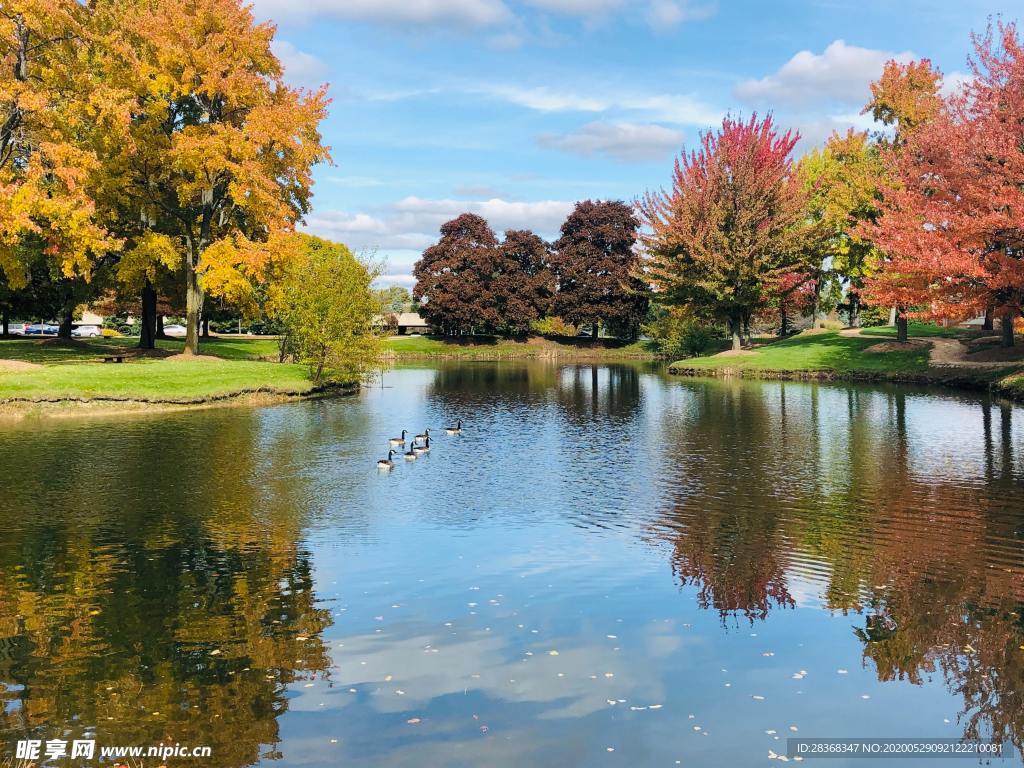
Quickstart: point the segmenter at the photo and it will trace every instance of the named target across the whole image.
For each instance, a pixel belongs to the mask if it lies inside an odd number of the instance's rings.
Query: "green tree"
[[[275,287],[273,299],[274,314],[286,327],[282,342],[294,358],[309,366],[314,382],[328,381],[357,382],[379,364],[382,350],[380,339],[373,331],[373,320],[379,309],[379,302],[371,287],[377,272],[355,258],[345,245],[302,234],[292,235],[294,248],[281,268],[280,284]]]

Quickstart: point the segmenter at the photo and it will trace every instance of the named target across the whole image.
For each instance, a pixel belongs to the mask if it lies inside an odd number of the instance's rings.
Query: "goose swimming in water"
[[[430,450],[430,440],[429,436],[425,438],[425,444],[422,446],[413,446],[413,451],[418,455],[428,453]]]
[[[419,456],[415,451],[415,447],[411,447],[408,451],[404,452],[403,456],[407,460],[414,460]]]
[[[450,435],[458,434],[462,433],[461,420],[458,420],[455,426],[450,426],[445,429],[446,433]]]
[[[377,469],[382,470],[388,471],[393,469],[394,465],[393,458],[394,450],[389,450],[388,457],[377,461]]]
[[[403,429],[400,437],[397,437],[389,439],[389,445],[394,446],[400,446],[405,444],[406,440],[407,430]]]
[[[415,441],[423,441],[429,438],[429,429],[425,429],[424,434],[419,434],[415,436]]]

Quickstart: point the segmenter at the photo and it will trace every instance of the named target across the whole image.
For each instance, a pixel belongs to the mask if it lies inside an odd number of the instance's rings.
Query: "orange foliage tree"
[[[178,250],[184,263],[187,326],[186,353],[198,352],[199,321],[206,292],[241,303],[268,263],[278,235],[290,231],[309,208],[313,165],[329,159],[318,129],[327,109],[326,87],[314,92],[291,88],[283,82],[281,64],[271,50],[274,26],[255,23],[250,7],[239,0],[97,0],[93,5],[93,42],[102,53],[103,76],[131,95],[134,104],[131,120],[116,159],[112,157],[102,191],[103,199],[149,253],[165,257],[170,247]]]
[[[886,189],[882,217],[865,231],[890,255],[882,270],[868,281],[868,290],[875,300],[905,307],[917,307],[916,316],[962,320],[992,308],[1003,320],[1003,345],[1013,345],[1013,323],[1024,307],[1024,61],[1024,50],[1014,24],[1000,24],[974,39],[975,54],[971,62],[973,79],[957,94],[946,100],[945,106],[902,138],[904,146],[887,156],[898,182]]]
[[[73,0],[5,0],[0,6],[0,277],[13,289],[25,286],[30,262],[40,255],[47,258],[55,277],[90,277],[95,259],[118,246],[98,222],[96,208],[89,193],[89,180],[100,164],[96,148],[100,136],[112,133],[117,121],[117,103],[103,82],[91,79],[84,64],[83,26],[88,16],[87,7]]]

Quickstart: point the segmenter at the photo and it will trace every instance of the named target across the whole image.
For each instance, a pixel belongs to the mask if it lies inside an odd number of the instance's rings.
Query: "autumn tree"
[[[638,277],[639,257],[635,249],[639,224],[630,206],[620,201],[587,201],[578,203],[561,228],[561,237],[555,242],[552,266],[559,286],[552,305],[554,314],[575,325],[589,324],[596,340],[601,323],[626,336],[634,335],[646,314],[649,300],[649,289],[645,281]]]
[[[503,331],[510,334],[523,334],[529,331],[532,323],[548,314],[555,294],[555,279],[550,267],[551,252],[550,245],[530,230],[508,230],[498,249],[498,266],[492,281],[492,293],[494,297],[496,314],[500,317]]]
[[[879,300],[917,309],[919,317],[961,319],[992,309],[1002,318],[1004,346],[1013,346],[1015,321],[1024,306],[1024,229],[1019,212],[1024,209],[1024,52],[1015,25],[1000,23],[975,39],[975,54],[971,60],[972,78],[961,92],[947,99],[945,108],[908,135],[901,151],[887,154],[897,181],[885,190],[883,213],[876,226],[865,230],[890,257],[879,274],[869,281],[869,291]]]
[[[53,279],[69,281],[64,290],[69,302],[60,308],[62,335],[70,336],[73,304],[91,278],[96,260],[119,246],[97,221],[97,210],[89,191],[89,180],[100,164],[96,149],[103,136],[115,133],[119,114],[118,102],[105,82],[89,77],[83,31],[89,16],[89,6],[69,0],[11,0],[0,5],[0,270],[11,291],[25,288],[30,266],[41,256],[47,260]]]
[[[832,274],[845,281],[851,326],[857,326],[864,281],[875,269],[881,257],[873,242],[865,237],[860,225],[876,221],[880,213],[881,189],[885,168],[879,149],[869,141],[867,132],[857,132],[851,129],[844,135],[834,133],[822,149],[815,148],[798,163],[798,176],[808,196],[808,209],[815,226],[815,235],[807,245],[817,251],[814,275],[816,288],[813,316],[817,320],[821,287]]]
[[[270,258],[265,243],[277,233],[289,231],[309,208],[312,166],[328,158],[318,130],[327,103],[324,90],[310,93],[284,84],[281,66],[271,49],[274,27],[255,23],[250,7],[237,0],[97,0],[94,6],[93,42],[102,50],[103,76],[131,94],[134,103],[127,137],[116,162],[110,164],[104,192],[137,221],[145,221],[151,231],[176,241],[183,259],[187,320],[186,353],[197,353],[199,324],[206,292],[235,299],[248,292]]]
[[[676,160],[671,190],[647,194],[640,207],[651,234],[644,238],[649,276],[666,304],[703,307],[716,318],[728,321],[734,350],[741,348],[744,323],[764,303],[768,287],[790,272],[803,271],[805,258],[801,242],[807,197],[795,176],[791,154],[799,136],[789,131],[779,135],[770,116],[760,120],[755,114],[746,123],[726,116],[719,131],[702,134],[700,147]]]
[[[488,223],[478,215],[466,213],[443,225],[439,242],[425,250],[413,270],[417,281],[413,293],[415,301],[426,300],[419,309],[426,319],[447,334],[488,333],[522,333],[528,330],[531,322],[542,315],[549,303],[553,288],[551,275],[547,267],[548,247],[541,238],[528,231],[509,231],[501,245]]]
[[[934,68],[928,59],[904,63],[891,60],[885,64],[881,78],[870,85],[872,97],[861,113],[870,113],[877,122],[893,128],[894,132],[891,141],[896,144],[903,143],[917,128],[938,116],[944,106],[940,92],[942,73]]]

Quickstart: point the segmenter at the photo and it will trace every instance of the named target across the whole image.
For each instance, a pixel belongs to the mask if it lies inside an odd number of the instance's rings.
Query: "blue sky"
[[[481,213],[500,231],[525,227],[551,238],[575,201],[588,198],[631,200],[668,182],[674,155],[697,142],[700,132],[719,123],[725,113],[773,112],[779,124],[802,132],[801,153],[846,126],[871,127],[859,112],[886,59],[930,57],[946,75],[949,88],[966,76],[970,30],[983,31],[990,14],[1012,18],[1014,5],[983,0],[566,0],[254,0],[257,17],[277,22],[276,50],[292,83],[307,86],[328,82],[333,103],[323,131],[335,164],[318,169],[314,205],[305,228],[385,261],[383,284],[411,285],[410,268],[444,222],[464,211]]]

